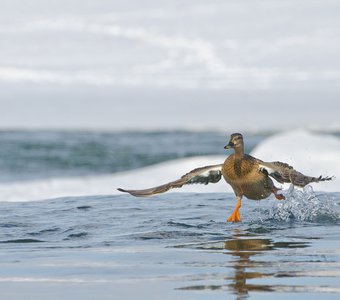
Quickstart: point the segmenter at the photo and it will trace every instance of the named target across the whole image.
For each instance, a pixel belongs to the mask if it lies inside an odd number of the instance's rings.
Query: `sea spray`
[[[286,199],[277,203],[276,207],[273,208],[270,213],[270,218],[282,221],[289,221],[294,220],[312,222],[332,221],[332,222],[340,220],[340,209],[334,198],[333,198],[328,194],[316,194],[310,184],[301,189],[295,188],[291,184],[286,194]]]

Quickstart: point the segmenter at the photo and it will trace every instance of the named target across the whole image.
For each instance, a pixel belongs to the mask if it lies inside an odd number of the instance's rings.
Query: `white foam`
[[[191,170],[201,166],[218,164],[224,162],[225,156],[199,156],[174,160],[143,168],[111,175],[87,176],[72,178],[55,178],[43,180],[20,182],[0,185],[0,201],[28,201],[70,196],[81,196],[111,194],[121,193],[116,190],[118,187],[130,189],[141,189],[156,186],[176,179]],[[277,160],[289,163],[298,170],[308,175],[317,176],[321,175],[328,176],[334,175],[340,179],[340,140],[333,136],[313,134],[304,130],[297,130],[272,136],[261,143],[250,154],[265,161],[273,161]],[[191,185],[172,190],[174,192],[232,192],[231,187],[222,180],[216,184],[202,185]],[[339,186],[336,177],[334,181],[313,184],[314,190],[331,191],[339,191]]]
[[[312,133],[301,129],[282,133],[270,137],[258,145],[250,154],[265,161],[274,161],[278,160],[289,164],[299,171],[307,175],[314,176],[336,176],[334,180],[326,182],[312,184],[315,190],[332,192],[339,191],[339,184],[337,178],[340,178],[340,139],[334,136],[329,135]]]

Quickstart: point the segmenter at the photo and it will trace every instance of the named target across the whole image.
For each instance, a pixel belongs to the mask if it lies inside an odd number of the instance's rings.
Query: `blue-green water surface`
[[[340,193],[304,195],[312,202],[310,210],[305,200],[299,212],[295,212],[290,208],[297,205],[297,198],[302,194],[288,194],[285,205],[273,198],[259,202],[244,200],[241,212],[243,222],[235,224],[227,223],[226,219],[232,211],[236,201],[232,194],[194,194],[170,193],[149,199],[141,200],[124,195],[65,198],[23,203],[0,203],[0,287],[3,299],[93,299],[93,292],[100,299],[244,299],[248,297],[252,299],[280,299],[308,297],[312,299],[337,299],[340,293],[339,280],[340,255],[339,228],[340,216],[337,205],[340,201]]]

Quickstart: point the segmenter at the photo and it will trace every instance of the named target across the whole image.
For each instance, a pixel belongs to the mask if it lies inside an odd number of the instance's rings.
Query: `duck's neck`
[[[236,147],[234,147],[235,155],[238,158],[242,158],[244,155],[244,147],[242,143],[241,145],[239,145]]]

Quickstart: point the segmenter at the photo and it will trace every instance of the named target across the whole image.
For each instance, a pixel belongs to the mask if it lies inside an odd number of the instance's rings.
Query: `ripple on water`
[[[40,243],[44,242],[43,240],[33,239],[14,239],[10,240],[2,241],[0,243],[5,243],[3,244],[10,243]]]
[[[77,209],[82,210],[88,210],[92,208],[93,207],[88,205],[84,205],[82,206],[78,206]]]
[[[170,226],[182,228],[192,228],[201,229],[206,228],[216,223],[213,221],[211,221],[207,223],[194,224],[190,224],[182,222],[178,222],[170,221],[166,223],[168,224],[166,225]]]
[[[36,232],[32,232],[28,233],[29,235],[34,236],[48,235],[56,233],[60,231],[61,229],[59,227],[55,227],[53,228],[43,229]]]
[[[89,235],[88,234],[87,232],[80,232],[78,233],[74,233],[70,234],[65,238],[63,239],[66,241],[70,240],[79,239],[85,238]]]
[[[28,224],[20,223],[13,222],[9,222],[7,223],[0,223],[0,228],[15,228],[26,227],[27,225]]]
[[[205,235],[202,233],[200,233],[192,231],[175,231],[171,230],[173,231],[159,231],[142,233],[133,235],[133,238],[138,240],[156,240],[154,239],[162,240],[177,239],[185,237],[199,237]]]

